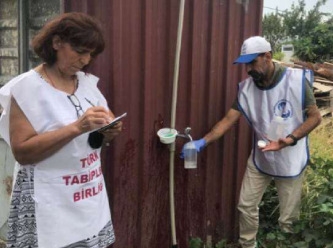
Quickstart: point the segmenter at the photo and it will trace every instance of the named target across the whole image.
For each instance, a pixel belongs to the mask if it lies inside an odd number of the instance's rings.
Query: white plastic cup
[[[196,169],[197,167],[197,151],[193,141],[186,143],[184,147],[184,168],[187,169]]]
[[[158,131],[157,134],[159,137],[161,142],[165,144],[170,144],[174,142],[175,142],[176,137],[178,133],[177,130],[169,128],[163,128]]]

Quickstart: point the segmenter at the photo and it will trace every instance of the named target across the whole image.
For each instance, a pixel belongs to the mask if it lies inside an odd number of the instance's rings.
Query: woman
[[[12,80],[0,90],[0,102],[4,109],[0,123],[1,134],[11,147],[19,168],[15,182],[12,196],[7,247],[37,247],[41,248],[78,247],[107,247],[115,241],[109,206],[100,160],[100,148],[94,149],[88,143],[89,133],[109,123],[114,117],[113,113],[108,109],[106,100],[97,87],[98,78],[86,72],[93,59],[104,50],[104,41],[100,27],[94,19],[83,13],[66,13],[54,19],[45,25],[32,41],[32,47],[44,63]],[[103,132],[105,143],[111,140],[123,129],[120,121],[116,126]]]

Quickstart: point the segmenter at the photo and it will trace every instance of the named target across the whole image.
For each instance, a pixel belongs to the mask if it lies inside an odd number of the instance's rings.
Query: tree
[[[333,56],[333,23],[325,22],[326,23],[321,23],[316,27],[310,31],[308,37],[303,37],[299,39],[294,41],[295,51],[295,55],[300,59],[304,61],[317,62],[321,62],[330,60]]]
[[[273,52],[277,52],[280,47],[279,45],[286,36],[284,27],[283,26],[283,21],[281,17],[278,13],[278,11],[275,12],[277,13],[265,15],[263,19],[263,33],[265,37],[271,44]]]
[[[290,40],[294,46],[295,54],[299,59],[304,61],[315,62],[323,60],[328,60],[329,58],[333,58],[333,17],[329,14],[320,12],[320,7],[325,5],[328,0],[318,0],[315,6],[308,13],[305,9],[305,0],[298,0],[298,5],[292,4],[291,9],[280,13],[276,12],[275,14],[265,15],[263,19],[263,35],[271,42],[274,52],[276,49],[283,41]],[[328,21],[323,21],[323,17],[327,16],[331,17]]]
[[[304,0],[299,0],[299,5],[297,6],[293,3],[290,11],[287,10],[283,15],[283,21],[286,33],[286,35],[290,37],[292,39],[296,38],[300,35],[301,36],[303,36],[303,31],[305,15],[306,15],[305,9],[305,5]]]
[[[304,0],[298,0],[298,5],[292,4],[291,9],[286,11],[282,14],[284,26],[286,30],[286,35],[293,39],[302,38],[307,37],[310,33],[312,31],[321,23],[323,17],[328,15],[319,11],[319,8],[325,4],[327,0],[319,0],[316,4],[313,9],[308,12],[305,11],[305,4]]]

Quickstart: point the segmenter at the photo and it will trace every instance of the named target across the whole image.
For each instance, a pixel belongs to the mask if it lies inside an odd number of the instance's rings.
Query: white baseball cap
[[[272,50],[271,47],[270,43],[264,38],[260,36],[254,36],[245,40],[241,48],[241,53],[239,57],[235,60],[233,64],[242,63],[249,63],[252,61],[260,54],[268,52]]]

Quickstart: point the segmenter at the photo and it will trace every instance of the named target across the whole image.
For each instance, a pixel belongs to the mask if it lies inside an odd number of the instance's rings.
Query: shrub
[[[300,220],[295,223],[294,228],[295,233],[291,235],[282,232],[279,228],[277,220],[279,215],[278,208],[278,201],[276,191],[273,182],[264,195],[260,210],[260,229],[258,235],[258,241],[261,246],[269,248],[272,247],[299,247],[324,248],[333,247],[333,164],[333,160],[327,160],[314,156],[305,175],[303,189],[303,193]]]
[[[280,61],[282,61],[285,55],[284,53],[280,52],[275,52],[273,55],[273,59]]]

